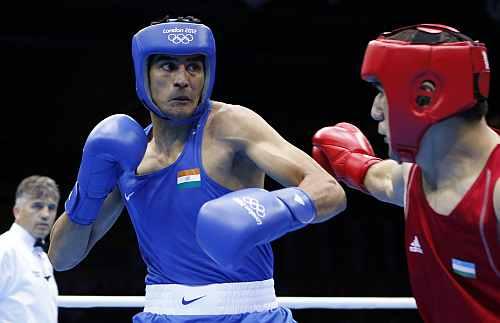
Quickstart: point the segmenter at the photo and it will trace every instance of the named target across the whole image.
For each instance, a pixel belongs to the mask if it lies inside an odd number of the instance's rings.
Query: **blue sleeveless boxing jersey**
[[[236,270],[229,270],[219,266],[205,254],[198,244],[195,235],[195,226],[198,211],[205,202],[219,197],[230,192],[230,190],[218,184],[207,175],[201,162],[201,150],[203,134],[210,108],[193,128],[180,156],[172,165],[152,173],[138,176],[133,173],[126,173],[121,176],[119,186],[122,196],[136,232],[140,251],[147,268],[146,284],[175,284],[198,285],[217,283],[266,280],[273,277],[273,254],[270,244],[264,244],[254,248],[250,254],[245,257],[240,267]],[[223,236],[214,235],[213,239],[224,239]],[[145,131],[149,134],[150,126]]]

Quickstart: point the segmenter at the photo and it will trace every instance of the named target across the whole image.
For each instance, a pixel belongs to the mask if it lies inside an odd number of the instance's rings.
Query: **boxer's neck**
[[[484,166],[491,152],[498,143],[498,137],[487,125],[484,118],[478,122],[466,122],[459,117],[454,117],[438,123],[429,128],[422,139],[418,155],[417,156],[417,162],[422,169],[423,177],[429,188],[433,190],[455,185],[455,183],[463,179],[480,173]]]
[[[153,141],[156,147],[160,151],[167,151],[173,146],[183,146],[187,139],[192,128],[192,124],[182,125],[176,124],[173,122],[155,117],[152,118],[153,130]]]

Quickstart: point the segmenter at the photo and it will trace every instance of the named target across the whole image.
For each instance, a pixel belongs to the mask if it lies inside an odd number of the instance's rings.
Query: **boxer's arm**
[[[101,239],[117,220],[122,211],[124,206],[118,189],[116,187],[113,192],[109,194],[102,206],[94,223],[90,225],[81,225],[71,221],[65,212],[58,218],[54,225],[51,233],[50,246],[48,255],[55,270],[60,271],[68,270],[76,266],[86,257],[97,241]]]
[[[235,152],[241,152],[251,160],[264,172],[285,187],[296,186],[308,194],[315,206],[317,214],[313,222],[322,222],[343,211],[346,206],[345,192],[338,182],[308,155],[285,140],[264,120],[256,113],[243,107],[231,106],[219,120],[216,135],[220,139],[228,141],[234,148]]]
[[[409,172],[412,164],[408,163],[404,163],[400,164],[393,160],[387,159],[372,165],[368,170],[364,179],[364,185],[370,194],[379,200],[403,207],[405,198],[404,194]]]

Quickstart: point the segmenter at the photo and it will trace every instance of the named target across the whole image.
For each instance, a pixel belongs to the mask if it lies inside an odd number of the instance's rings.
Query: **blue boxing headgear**
[[[210,28],[202,24],[180,18],[178,19],[167,19],[166,22],[152,25],[144,28],[135,34],[132,40],[132,53],[134,65],[136,81],[136,91],[139,98],[146,107],[160,118],[173,121],[177,123],[188,124],[198,119],[208,108],[210,104],[209,101],[215,80],[215,69],[216,65],[215,48],[215,41]],[[187,55],[203,55],[205,58],[204,64],[205,74],[205,81],[201,98],[199,104],[191,117],[184,119],[175,119],[166,115],[159,108],[152,100],[149,85],[148,63],[150,56],[156,54],[163,54],[172,56]]]

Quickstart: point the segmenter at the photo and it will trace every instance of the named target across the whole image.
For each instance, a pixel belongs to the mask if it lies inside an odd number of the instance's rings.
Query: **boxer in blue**
[[[294,322],[290,311],[277,304],[273,281],[273,255],[270,242],[287,233],[313,223],[327,220],[345,209],[345,193],[338,183],[309,156],[290,144],[256,113],[245,107],[209,100],[215,79],[215,42],[211,30],[193,17],[167,19],[140,30],[133,38],[132,46],[138,96],[150,113],[152,123],[144,129],[133,119],[125,115],[113,115],[100,122],[92,131],[86,141],[76,183],[65,204],[65,211],[57,221],[53,230],[49,254],[56,270],[67,270],[77,265],[113,224],[125,205],[136,231],[140,250],[147,267],[146,288],[146,303],[144,311],[133,317],[135,322]],[[263,189],[266,173],[287,188],[269,192]]]

